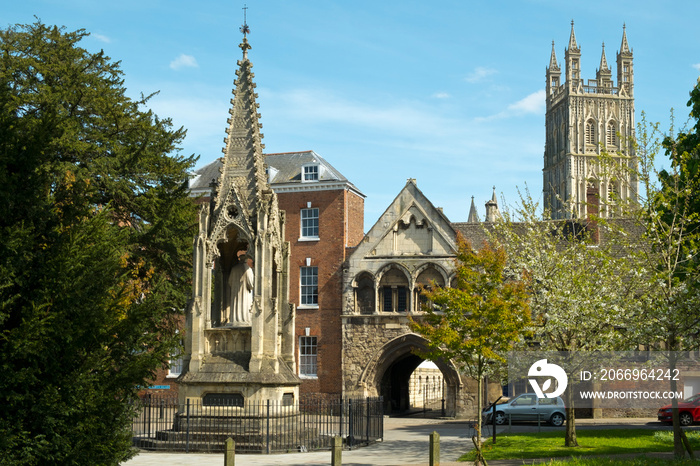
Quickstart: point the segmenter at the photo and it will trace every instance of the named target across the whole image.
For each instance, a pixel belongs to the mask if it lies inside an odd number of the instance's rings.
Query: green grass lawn
[[[553,460],[544,463],[540,463],[541,466],[665,466],[669,465],[680,466],[696,466],[700,465],[700,460],[680,460],[676,461],[668,459],[650,458],[613,459],[601,458],[575,458],[570,460]]]
[[[484,445],[483,450],[486,460],[507,459],[520,459],[591,455],[598,455],[602,456],[651,452],[664,452],[673,450],[673,433],[668,431],[657,431],[646,429],[611,429],[607,430],[578,430],[577,435],[579,447],[571,448],[564,447],[564,431],[520,434],[504,434],[497,437],[497,441],[495,445],[489,439]],[[700,432],[688,431],[686,433],[694,450],[700,449]],[[473,450],[460,457],[462,461],[473,460]],[[602,458],[591,464],[606,464],[600,462]],[[632,464],[650,464],[648,463],[628,463]]]

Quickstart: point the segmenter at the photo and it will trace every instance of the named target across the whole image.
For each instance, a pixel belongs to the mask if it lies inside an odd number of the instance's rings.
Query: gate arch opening
[[[363,373],[360,383],[368,388],[369,392],[384,397],[385,414],[396,414],[404,412],[410,409],[410,377],[415,370],[425,359],[417,354],[427,351],[427,341],[422,337],[416,334],[405,334],[388,342],[379,350]],[[457,409],[457,396],[461,387],[461,379],[454,365],[450,361],[437,360],[433,361],[440,371],[444,382],[445,415],[455,417]]]

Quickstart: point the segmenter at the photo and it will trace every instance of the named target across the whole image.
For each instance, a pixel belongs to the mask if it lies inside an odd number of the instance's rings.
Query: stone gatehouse
[[[454,265],[457,231],[440,209],[435,207],[418,188],[415,179],[409,179],[399,194],[347,259],[343,272],[343,294],[345,306],[342,317],[343,361],[343,389],[346,396],[384,396],[386,412],[404,411],[410,408],[410,376],[424,360],[420,355],[426,350],[426,341],[410,329],[408,317],[422,315],[420,285],[451,286],[454,276]],[[460,373],[451,361],[434,361],[443,375],[446,415],[451,416],[473,416],[476,402],[476,382]],[[500,385],[496,384],[490,388],[495,393],[500,392]]]

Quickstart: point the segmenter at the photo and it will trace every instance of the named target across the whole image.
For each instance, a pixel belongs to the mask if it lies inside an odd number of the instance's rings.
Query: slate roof
[[[223,165],[223,161],[220,157],[213,162],[198,169],[190,176],[189,187],[193,194],[202,195],[211,191],[211,183],[221,176],[220,170]]]
[[[311,187],[326,184],[345,184],[352,190],[363,197],[366,197],[362,192],[325,159],[313,151],[265,154],[265,163],[269,166],[270,177],[269,181],[274,189],[286,186],[307,184]],[[191,177],[189,185],[191,193],[195,195],[207,195],[210,191],[212,181],[220,177],[220,169],[223,163],[221,158],[196,170]],[[312,182],[302,182],[302,167],[308,164],[319,164],[319,180]]]

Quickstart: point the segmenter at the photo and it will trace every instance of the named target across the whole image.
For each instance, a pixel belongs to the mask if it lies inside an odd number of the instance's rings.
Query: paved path
[[[342,451],[343,466],[365,466],[384,465],[403,466],[428,464],[429,434],[436,430],[441,435],[441,466],[467,466],[471,463],[458,463],[457,459],[472,447],[472,442],[467,438],[470,430],[466,421],[441,420],[416,418],[386,418],[385,419],[385,437],[383,442],[349,451]],[[223,454],[144,452],[121,466],[221,466],[223,462]],[[285,465],[290,466],[329,465],[331,455],[329,451],[265,455],[258,454],[236,455],[236,466],[261,465]],[[577,419],[577,428],[586,429],[594,429],[628,427],[658,429],[669,428],[651,419]],[[523,432],[561,430],[565,429],[530,424],[511,427],[515,431]],[[517,460],[499,461],[491,460],[489,466],[511,466],[527,464],[537,464],[538,460]],[[508,430],[507,425],[497,431]]]
[[[440,420],[416,418],[386,418],[385,419],[385,440],[372,445],[351,450],[344,450],[342,454],[343,466],[404,465],[415,465],[428,464],[429,436],[431,432],[436,431],[441,435],[441,464],[445,466],[455,461],[471,447],[471,441],[467,439],[469,428],[466,421]],[[223,462],[223,454],[175,453],[142,452],[122,466],[221,466]],[[331,451],[319,451],[317,452],[263,455],[259,454],[236,454],[236,466],[259,465],[282,465],[293,466],[316,465],[330,465]]]

